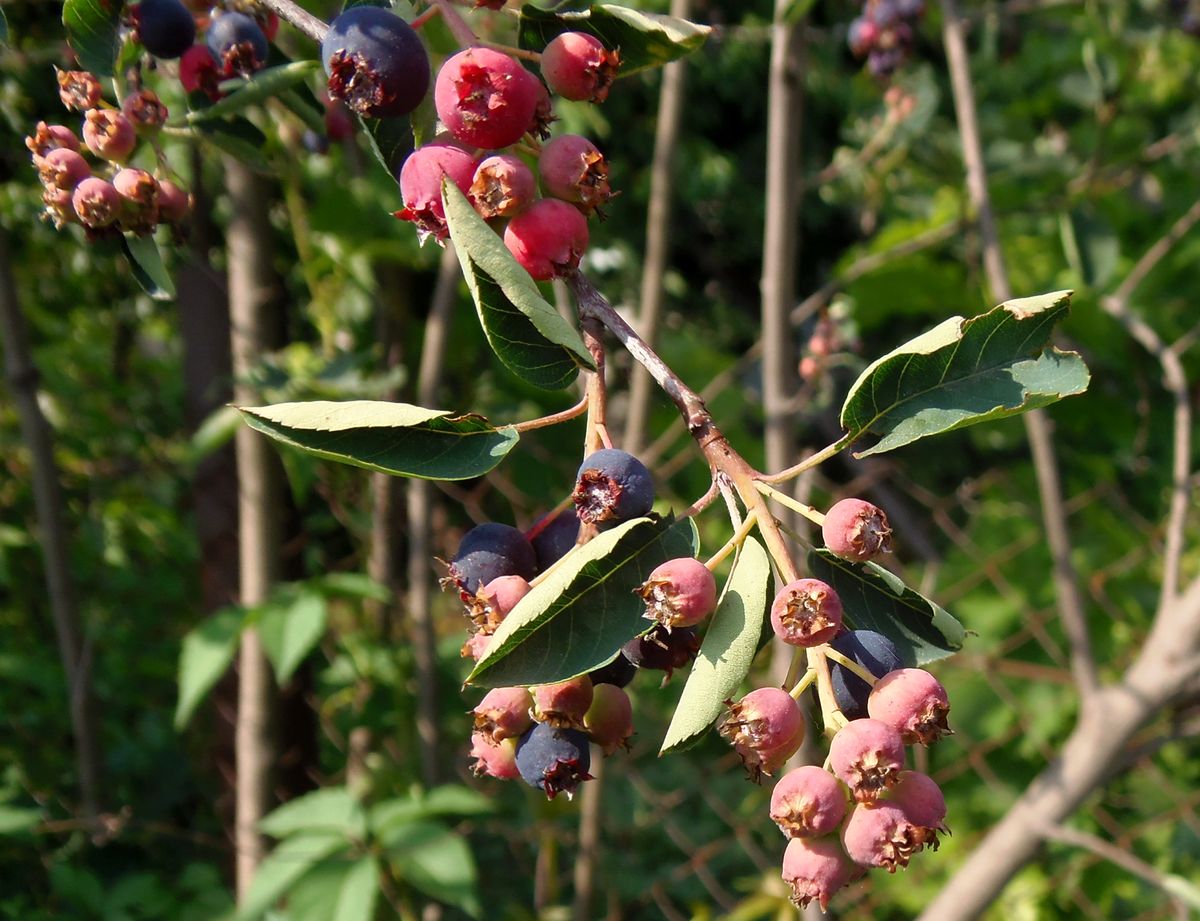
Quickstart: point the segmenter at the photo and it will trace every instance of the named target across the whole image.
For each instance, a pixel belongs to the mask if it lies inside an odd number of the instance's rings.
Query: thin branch
[[[318,44],[323,42],[329,27],[325,22],[320,19],[290,0],[255,0],[258,4],[275,13],[283,20],[289,23]]]
[[[565,410],[552,414],[523,422],[515,423],[509,427],[520,433],[531,431],[551,426],[575,419],[587,411],[590,401],[585,397],[573,406]]]
[[[432,0],[432,3],[440,8],[446,25],[457,42],[464,47],[478,44],[478,38],[462,16],[449,0]]]

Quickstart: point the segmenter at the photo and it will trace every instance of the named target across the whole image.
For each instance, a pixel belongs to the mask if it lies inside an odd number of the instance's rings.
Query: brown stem
[[[283,20],[291,24],[301,32],[319,44],[323,41],[329,28],[327,24],[290,0],[255,0],[258,4],[274,12]]]
[[[602,337],[602,326],[595,320],[583,316],[581,324],[584,342],[592,357],[596,369],[588,378],[584,401],[587,408],[587,421],[584,446],[585,457],[602,448],[605,440],[603,434],[606,430],[607,420],[607,394],[605,376],[605,354]]]
[[[443,19],[456,41],[463,47],[473,46],[479,43],[478,37],[459,12],[449,0],[432,0],[433,4],[440,8]]]
[[[592,921],[597,915],[591,912],[600,858],[603,788],[605,781],[605,759],[594,758],[590,769],[593,781],[582,785],[578,848],[574,865],[574,886],[573,921]]]
[[[590,402],[586,397],[573,406],[565,410],[552,414],[523,422],[516,423],[509,427],[516,431],[522,433],[548,427],[577,418],[588,410]]]

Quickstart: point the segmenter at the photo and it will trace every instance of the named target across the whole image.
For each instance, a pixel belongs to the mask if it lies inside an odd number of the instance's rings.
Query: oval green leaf
[[[757,651],[759,638],[766,613],[771,583],[771,568],[769,559],[761,544],[753,538],[746,538],[707,630],[699,653],[693,665],[660,749],[659,756],[684,749],[696,742],[721,714],[726,700],[732,697],[749,671]]]
[[[250,426],[266,435],[317,456],[389,474],[437,480],[460,480],[479,476],[493,469],[516,444],[520,436],[512,427],[494,428],[484,417],[473,414],[455,416],[448,412],[401,403],[374,401],[310,401],[239,409]]]
[[[163,301],[175,299],[176,290],[172,279],[163,262],[161,253],[153,237],[126,233],[122,238],[122,247],[135,278],[146,293],[153,299]]]
[[[897,576],[875,563],[859,564],[840,559],[824,548],[815,548],[806,556],[811,574],[833,586],[843,604],[845,624],[851,629],[868,629],[885,635],[894,642],[906,666],[915,667],[947,657],[961,649],[965,635],[964,627],[945,610],[906,585]]]
[[[692,520],[639,518],[609,530],[567,554],[505,619],[466,682],[489,687],[538,684],[564,680],[585,673],[610,661],[624,643],[647,629],[644,601],[633,592],[657,565],[671,558],[694,555],[698,544]]]
[[[274,810],[259,822],[260,830],[275,838],[282,838],[298,833],[318,831],[341,833],[347,837],[361,840],[367,836],[366,814],[362,806],[346,787],[331,787],[313,791],[288,802]]]
[[[250,887],[233,917],[233,921],[257,921],[306,873],[336,855],[342,863],[350,847],[350,842],[339,832],[308,832],[287,838],[270,853],[258,868]]]
[[[878,443],[855,455],[860,457],[889,451],[928,436],[1038,408],[1086,390],[1090,377],[1086,366],[1078,354],[1045,347],[1054,326],[1067,315],[1071,291],[1060,292],[1012,300],[972,319],[952,318],[872,363],[854,383],[841,410],[841,423],[852,442],[868,432],[882,436]]]
[[[187,633],[183,639],[178,672],[179,695],[174,718],[175,730],[183,730],[200,703],[229,667],[236,653],[245,618],[243,608],[232,607],[223,609]]]
[[[367,854],[350,863],[341,861],[319,864],[311,869],[287,891],[287,918],[291,921],[371,921],[375,913],[375,904],[380,890],[377,857]]]
[[[324,635],[327,619],[327,605],[324,597],[314,592],[302,592],[288,603],[269,604],[262,609],[256,624],[264,650],[274,669],[277,683],[283,685],[289,681],[295,671]]]
[[[443,187],[446,218],[454,246],[486,336],[493,351],[512,372],[537,387],[549,390],[562,389],[574,381],[580,368],[594,368],[591,358],[578,333],[542,296],[529,274],[517,263],[495,232],[479,215],[456,186],[447,182]]]
[[[565,31],[582,31],[596,36],[608,49],[619,49],[621,60],[618,76],[626,76],[648,68],[660,66],[698,49],[708,37],[712,28],[674,17],[635,10],[617,4],[594,4],[589,10],[557,13],[539,9],[529,4],[522,6],[518,34],[520,48],[539,51],[555,36]]]
[[[62,20],[68,40],[78,59],[80,68],[101,77],[112,76],[119,45],[119,29],[123,0],[65,0],[62,13]]]

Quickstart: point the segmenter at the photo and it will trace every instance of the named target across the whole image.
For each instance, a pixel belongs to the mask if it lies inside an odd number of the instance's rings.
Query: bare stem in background
[[[255,0],[258,4],[274,12],[282,19],[288,22],[319,45],[323,41],[329,28],[327,24],[290,0]]]
[[[605,781],[605,758],[593,758],[590,770],[594,781],[582,785],[578,848],[574,866],[574,890],[573,921],[592,921],[596,916],[592,909],[600,859],[603,789]]]

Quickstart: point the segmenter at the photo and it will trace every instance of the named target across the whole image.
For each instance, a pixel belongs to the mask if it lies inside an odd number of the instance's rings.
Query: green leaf
[[[307,584],[314,590],[328,597],[340,597],[371,600],[387,604],[392,598],[392,592],[385,586],[375,581],[365,574],[344,572],[340,573],[334,572],[310,579]]]
[[[455,185],[445,181],[443,187],[446,218],[456,252],[490,346],[500,359],[512,372],[533,385],[546,390],[562,389],[575,380],[579,367],[594,369],[591,358],[578,333],[541,295],[529,274],[517,263],[496,233],[479,215]]]
[[[815,548],[808,553],[807,560],[812,575],[830,584],[836,591],[843,605],[845,623],[852,629],[868,629],[885,635],[894,642],[906,666],[920,666],[946,657],[961,649],[965,634],[963,626],[940,606],[905,585],[898,577],[875,563],[859,564],[840,559],[824,548]]]
[[[538,684],[564,680],[585,673],[608,662],[625,642],[647,629],[644,601],[633,592],[657,565],[671,558],[694,555],[697,545],[694,525],[689,518],[676,523],[669,519],[639,518],[609,530],[567,554],[541,583],[525,596],[501,624],[489,647],[468,678],[468,683],[491,687]]]
[[[202,122],[195,125],[201,139],[221,152],[234,157],[259,173],[271,174],[271,166],[263,152],[267,143],[266,138],[259,129],[245,118],[235,117],[221,122]]]
[[[513,427],[494,428],[484,417],[473,414],[455,416],[446,411],[429,409],[408,404],[377,401],[310,401],[240,409],[249,425],[277,440],[302,449],[317,456],[389,474],[439,480],[460,480],[479,476],[493,469],[516,444],[520,436]]]
[[[274,667],[277,682],[281,685],[289,681],[295,670],[318,643],[325,630],[327,618],[327,606],[323,596],[312,591],[304,591],[288,604],[270,604],[262,609],[257,622],[257,626],[265,652]]]
[[[732,697],[749,671],[757,650],[759,637],[766,612],[771,584],[771,567],[769,559],[761,544],[753,538],[746,538],[707,630],[699,653],[693,665],[660,749],[659,756],[686,748],[697,741],[722,712],[724,701]]]
[[[322,832],[303,834],[288,838],[276,847],[258,868],[246,896],[233,917],[233,921],[255,921],[271,908],[306,872],[339,852],[347,849],[347,840],[340,834]]]
[[[433,898],[462,910],[472,917],[480,917],[481,909],[477,893],[477,870],[473,856],[464,839],[440,825],[433,823],[415,823],[402,826],[399,832],[384,841],[393,866],[405,881]]]
[[[1077,208],[1059,215],[1060,235],[1068,263],[1084,285],[1094,288],[1102,288],[1115,272],[1120,255],[1120,241],[1113,228],[1090,209]]]
[[[37,809],[15,807],[7,805],[0,805],[0,835],[14,836],[30,832],[38,826],[43,820],[43,814],[41,810]]]
[[[65,0],[62,12],[62,20],[69,43],[75,52],[81,69],[91,72],[99,77],[112,76],[119,45],[118,36],[123,0]]]
[[[7,20],[2,8],[0,8],[0,44],[7,44],[9,41],[9,32]]]
[[[366,815],[360,803],[344,786],[317,790],[285,803],[260,821],[259,826],[262,831],[276,838],[282,838],[301,832],[319,831],[340,832],[344,837],[362,840],[366,837]]]
[[[584,11],[552,12],[527,4],[522,7],[519,23],[518,40],[519,47],[540,52],[554,36],[567,31],[582,31],[596,36],[608,49],[619,49],[621,61],[618,76],[626,76],[647,68],[660,66],[694,51],[702,45],[711,31],[710,27],[665,15],[643,12],[618,5],[599,3]]]
[[[869,431],[882,436],[877,444],[855,455],[860,457],[889,451],[925,437],[985,421],[1011,416],[1087,390],[1089,373],[1079,354],[1045,348],[1054,325],[1066,316],[1072,291],[1062,291],[1034,297],[1012,300],[972,319],[952,318],[872,363],[854,383],[841,410],[841,423],[852,442]]]
[[[494,807],[492,801],[476,791],[461,786],[445,785],[434,788],[426,795],[409,796],[383,801],[370,808],[369,823],[373,834],[385,838],[395,833],[397,827],[421,820],[443,816],[478,815],[493,811]]]
[[[320,864],[310,870],[289,889],[287,896],[288,921],[369,921],[374,915],[374,908],[379,892],[379,866],[374,856],[364,856],[349,864]]]
[[[122,246],[135,278],[146,293],[153,299],[162,301],[175,299],[176,294],[174,283],[166,269],[157,245],[153,237],[125,233],[122,237]]]
[[[321,66],[316,60],[303,60],[262,70],[246,81],[240,81],[237,88],[210,106],[190,111],[186,117],[186,122],[192,124],[236,114],[281,94],[306,81],[310,75]]]
[[[241,608],[231,607],[220,611],[184,636],[179,667],[179,696],[174,718],[175,729],[181,730],[190,719],[196,708],[229,667],[237,650],[239,637],[244,623],[244,612]]]
[[[413,149],[413,132],[408,118],[368,118],[357,116],[370,143],[373,152],[390,177],[397,180],[404,161]]]

